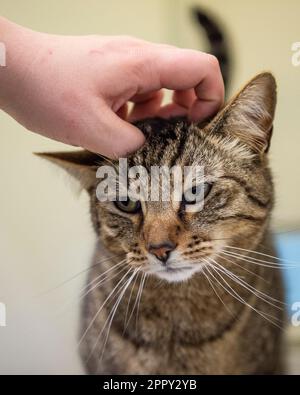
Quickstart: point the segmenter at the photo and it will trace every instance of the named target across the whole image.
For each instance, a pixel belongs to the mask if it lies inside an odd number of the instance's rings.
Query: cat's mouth
[[[168,267],[168,266],[165,268],[166,269],[161,271],[174,272],[179,272],[183,270],[189,269],[193,269],[192,268],[191,266],[179,267],[180,268],[172,267]]]
[[[142,270],[148,274],[167,281],[168,282],[181,282],[187,280],[193,276],[196,272],[201,272],[203,268],[206,264],[200,260],[196,261],[184,260],[180,253],[176,252],[172,252],[170,256],[165,260],[161,260],[151,254],[147,254],[145,258],[144,264],[142,266]]]
[[[192,277],[195,272],[199,270],[195,267],[189,266],[185,266],[187,267],[183,267],[177,268],[167,267],[158,271],[155,273],[158,277],[168,281],[169,282],[181,282],[187,280]]]
[[[193,266],[189,265],[183,265],[179,266],[169,265],[161,266],[158,268],[152,268],[152,270],[150,270],[150,273],[156,276],[161,279],[163,279],[169,282],[181,282],[187,280],[192,277],[194,273],[200,270],[201,266],[200,264],[197,264]]]

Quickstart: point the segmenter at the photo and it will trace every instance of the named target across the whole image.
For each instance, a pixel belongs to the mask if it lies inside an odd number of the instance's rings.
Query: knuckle
[[[140,47],[135,47],[129,48],[128,55],[128,64],[132,75],[136,77],[140,80],[143,76],[150,74],[152,61],[148,51],[147,48],[146,48],[142,46],[138,46]]]
[[[216,70],[220,70],[220,67],[219,62],[216,56],[210,54],[208,55],[207,56],[207,61],[210,66],[211,67]]]

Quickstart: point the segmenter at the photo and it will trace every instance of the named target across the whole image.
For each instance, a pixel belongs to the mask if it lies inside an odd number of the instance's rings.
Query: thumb
[[[97,129],[90,133],[86,133],[81,145],[85,148],[93,152],[98,153],[110,158],[114,158],[125,157],[139,148],[144,144],[145,138],[142,132],[137,127],[119,118],[108,106],[101,109],[100,118]]]

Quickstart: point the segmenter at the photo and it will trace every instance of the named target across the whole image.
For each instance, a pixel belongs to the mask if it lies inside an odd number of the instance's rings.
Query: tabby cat
[[[274,197],[272,180],[268,164],[268,153],[276,102],[276,83],[271,73],[261,73],[254,78],[211,120],[201,124],[190,123],[185,119],[149,119],[135,123],[147,137],[145,145],[128,158],[128,166],[143,165],[148,171],[152,165],[182,166],[201,165],[205,169],[204,196],[204,209],[198,212],[187,212],[185,199],[179,202],[169,201],[145,202],[130,200],[101,203],[96,196],[97,184],[96,171],[99,165],[111,163],[87,151],[40,154],[65,169],[79,180],[90,195],[92,221],[97,235],[97,244],[82,308],[82,328],[80,342],[81,353],[87,372],[94,374],[273,374],[282,372],[282,329],[284,322],[282,279],[279,267],[268,257],[275,254],[268,229]]]

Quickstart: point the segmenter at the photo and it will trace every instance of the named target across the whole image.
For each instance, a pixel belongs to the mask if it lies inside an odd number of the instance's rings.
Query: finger
[[[121,106],[121,107],[116,113],[120,118],[126,120],[128,116],[128,105],[126,102],[125,104]]]
[[[216,106],[216,101],[214,100],[208,100],[200,99],[195,101],[193,105],[188,114],[188,117],[190,121],[197,122],[204,120],[214,115],[220,106]]]
[[[224,103],[224,85],[222,76],[221,73],[216,73],[214,82],[208,79],[204,79],[195,87],[195,91],[197,99],[192,106],[189,115],[190,120],[195,121],[202,120],[209,117],[217,112]],[[219,87],[219,96],[213,95],[211,94],[213,85],[215,88],[215,92],[217,92],[217,87]],[[217,65],[218,69],[220,70],[219,65]]]
[[[101,118],[94,123],[97,125],[91,125],[88,132],[86,131],[80,136],[81,140],[78,145],[93,152],[99,153],[110,158],[114,158],[125,157],[134,152],[144,144],[145,138],[142,132],[138,128],[122,119],[108,107],[104,106],[101,109]]]
[[[175,103],[180,106],[187,109],[190,109],[195,101],[197,100],[197,97],[194,89],[188,89],[186,90],[180,90],[174,91],[172,98],[173,103]]]
[[[166,105],[161,107],[157,115],[163,118],[167,118],[181,116],[188,116],[190,109],[197,98],[194,89],[187,89],[189,90],[174,91],[172,97],[172,103]]]
[[[200,103],[196,105],[191,112],[191,117],[196,118],[210,115],[218,110],[223,103],[224,99],[224,86],[219,64],[215,57],[208,54],[193,50],[153,45],[149,51],[148,57],[151,53],[151,57],[146,59],[147,65],[141,74],[140,89],[139,93],[143,93],[162,88],[177,90],[185,90],[195,88],[195,93]],[[203,101],[204,109],[200,111],[200,105]]]
[[[185,108],[181,106],[177,105],[173,103],[170,103],[160,108],[159,113],[158,111],[157,116],[163,118],[167,119],[173,117],[183,116],[187,116],[188,114],[188,110]]]
[[[135,103],[135,104],[129,116],[128,120],[132,122],[141,119],[152,117],[157,115],[163,99],[163,90],[158,90],[160,91],[150,92],[146,94],[136,95],[130,100]]]

